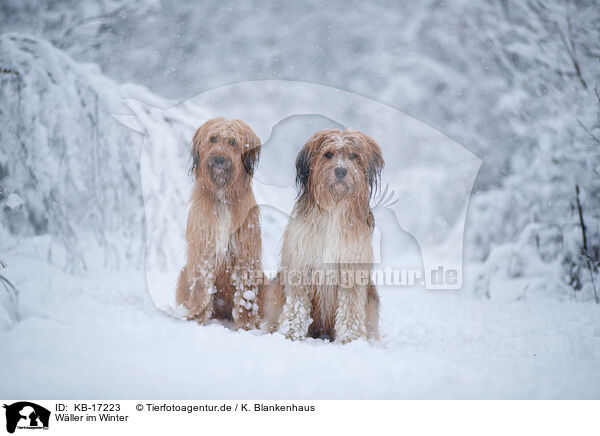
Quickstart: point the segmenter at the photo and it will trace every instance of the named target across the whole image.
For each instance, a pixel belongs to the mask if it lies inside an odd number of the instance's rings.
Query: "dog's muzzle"
[[[334,171],[334,177],[330,185],[330,188],[333,199],[337,202],[344,198],[348,194],[350,190],[350,186],[348,185],[348,181],[346,177],[348,172],[346,168],[342,167],[336,167]]]
[[[211,180],[217,187],[223,187],[228,184],[231,175],[232,169],[232,163],[230,159],[219,155],[215,155],[208,159],[207,164]]]

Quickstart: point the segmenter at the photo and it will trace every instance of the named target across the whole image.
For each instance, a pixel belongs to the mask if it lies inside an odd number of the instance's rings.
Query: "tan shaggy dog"
[[[281,266],[279,274],[266,290],[263,328],[270,332],[277,329],[291,339],[300,339],[307,336],[333,339],[343,343],[359,338],[377,338],[379,298],[371,277],[373,258],[371,239],[374,226],[374,218],[369,205],[371,194],[376,190],[384,163],[380,147],[374,140],[360,131],[350,130],[326,129],[315,133],[302,148],[296,160],[297,180],[300,192],[283,238]]]
[[[206,121],[195,133],[192,143],[192,172],[195,182],[192,194],[186,233],[187,249],[187,261],[179,276],[176,294],[176,302],[185,306],[188,312],[187,318],[204,323],[213,318],[232,320],[235,328],[251,329],[258,327],[258,292],[262,274],[261,256],[262,252],[259,212],[251,185],[254,170],[259,158],[261,146],[259,138],[249,126],[240,120],[227,120],[222,117]]]

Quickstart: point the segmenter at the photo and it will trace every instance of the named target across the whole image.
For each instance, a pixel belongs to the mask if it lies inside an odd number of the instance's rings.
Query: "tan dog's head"
[[[325,129],[315,133],[304,146],[297,157],[296,164],[297,175],[296,180],[300,188],[300,198],[304,200],[313,199],[321,208],[328,208],[341,202],[368,202],[371,195],[377,188],[384,163],[379,145],[371,138],[360,131],[354,130]]]
[[[192,164],[191,171],[197,183],[201,183],[203,187],[214,193],[233,192],[239,188],[248,186],[259,158],[261,145],[258,137],[252,129],[245,123],[239,120],[229,120],[219,117],[207,121],[198,128],[192,140]]]

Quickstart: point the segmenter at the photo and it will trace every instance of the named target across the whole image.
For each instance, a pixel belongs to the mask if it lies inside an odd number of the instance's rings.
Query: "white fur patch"
[[[221,259],[225,257],[229,241],[231,229],[231,217],[228,205],[222,202],[216,202],[217,226],[215,233],[215,249],[217,258]]]
[[[286,232],[286,243],[288,250],[289,258],[284,260],[284,264],[290,268],[296,268],[317,267],[326,264],[361,263],[372,263],[373,257],[370,236],[368,229],[355,228],[349,227],[344,216],[345,211],[341,208],[331,208],[330,210],[312,214],[306,217],[293,217]]]

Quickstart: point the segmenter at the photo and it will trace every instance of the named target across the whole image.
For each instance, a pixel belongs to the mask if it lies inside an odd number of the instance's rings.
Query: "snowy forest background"
[[[0,5],[0,341],[3,356],[0,397],[122,396],[223,397],[494,397],[513,398],[600,397],[600,311],[597,305],[600,286],[600,1],[490,0],[481,1],[337,2],[306,1],[297,3],[91,0],[67,1],[1,0]],[[314,347],[250,333],[234,333],[215,324],[203,329],[156,313],[145,290],[145,220],[140,178],[142,136],[116,121],[112,114],[131,114],[121,101],[133,98],[163,110],[209,89],[234,82],[267,79],[299,80],[343,89],[381,101],[426,123],[465,146],[484,160],[469,204],[464,243],[465,279],[462,291],[437,296],[421,290],[382,290],[382,344]],[[156,110],[140,121],[144,129],[160,129],[161,138],[185,154],[196,110],[183,105],[172,118]],[[119,364],[116,384],[103,374],[81,384],[46,378],[58,368],[83,377],[85,362],[109,359]],[[228,359],[241,350],[254,357],[235,368],[248,382],[228,384]],[[214,378],[189,384],[186,365],[197,368],[199,360],[214,369]],[[27,346],[33,339],[46,355],[46,366],[37,365]],[[178,170],[163,164],[165,156],[154,156],[158,173]],[[341,358],[353,360],[345,375],[334,370]],[[152,387],[143,380],[161,376],[172,383]],[[277,387],[260,383],[266,377],[280,378]],[[138,367],[150,359],[157,364],[140,372]],[[93,345],[76,346],[83,337],[92,339]],[[222,361],[206,361],[206,356],[216,353]],[[318,376],[305,365],[321,365]],[[28,374],[29,381],[8,374]],[[376,376],[367,369],[380,364]],[[174,231],[167,219],[163,231]],[[180,199],[166,199],[169,208]]]

